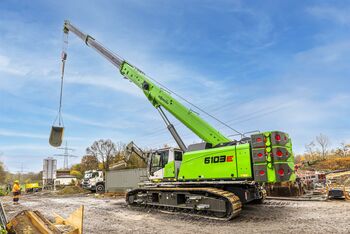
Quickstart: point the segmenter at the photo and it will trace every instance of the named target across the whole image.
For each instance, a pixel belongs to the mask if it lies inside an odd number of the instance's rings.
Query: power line
[[[152,78],[148,76],[147,77],[162,87],[167,91],[173,94],[187,103],[192,106],[204,113],[210,117],[214,119],[223,125],[227,127],[235,132],[239,134],[243,134],[242,133],[233,128],[227,124],[211,114],[206,111],[198,106],[189,101],[185,98],[168,88],[166,86]]]
[[[260,110],[246,115],[252,116],[253,114],[254,116],[250,118],[246,118],[240,119],[241,118],[232,119],[228,121],[226,121],[227,123],[231,122],[235,123],[239,123],[247,121],[258,118],[259,117],[267,115],[278,111],[285,108],[291,104],[293,102],[291,102],[284,105],[278,105],[277,108],[272,109],[266,109]],[[194,133],[190,133],[183,135],[182,138],[185,138],[190,136]],[[169,140],[165,140],[169,143],[172,139],[172,138],[167,139]],[[265,110],[270,110],[264,113],[259,114],[260,112],[267,111]],[[257,114],[259,115],[256,115],[254,114]],[[222,129],[223,128],[219,129],[222,130]],[[232,122],[235,121],[237,122]]]
[[[239,123],[243,122],[260,117],[277,111],[284,108],[293,102],[291,102],[289,103],[283,104],[283,103],[276,105],[273,106],[276,108],[266,108],[266,107],[253,112],[248,113],[240,116],[238,118],[230,119],[232,120],[227,120],[226,123]],[[157,131],[162,133],[159,134],[155,133],[147,134],[146,136],[152,137],[151,138],[156,136],[165,134],[167,129],[163,128],[162,131]],[[173,125],[178,127],[179,123],[177,123]],[[182,137],[190,136],[189,135],[191,134],[187,134]],[[268,112],[264,113],[266,110],[270,110]],[[252,101],[248,101],[247,103],[251,102]],[[220,131],[223,130],[221,127]],[[258,113],[262,113],[261,115]],[[145,135],[141,136],[144,137]]]
[[[151,133],[144,134],[140,137],[153,137],[158,135],[159,132],[161,136],[163,134],[168,132],[167,129],[168,128],[163,127],[155,130]],[[232,103],[236,103],[236,101],[232,101],[230,102],[218,107],[218,106],[213,110],[211,110],[215,113],[218,110],[222,111],[222,110],[227,108],[225,107],[229,107]],[[255,99],[249,99],[248,101],[242,102],[238,105],[242,105],[241,106],[248,103],[255,101]],[[175,127],[179,125],[179,123],[175,123],[174,125]],[[236,105],[235,108],[236,109],[238,109]],[[226,122],[227,124],[227,121]]]
[[[70,168],[69,167],[69,158],[72,157],[78,157],[78,156],[70,154],[69,151],[74,151],[76,150],[72,148],[68,148],[68,145],[66,140],[66,144],[65,147],[63,147],[57,148],[65,151],[64,152],[63,154],[55,154],[52,156],[60,156],[64,157],[64,164],[63,168],[66,169]]]

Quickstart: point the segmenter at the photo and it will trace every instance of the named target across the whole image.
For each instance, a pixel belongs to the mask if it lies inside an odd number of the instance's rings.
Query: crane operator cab
[[[170,148],[165,148],[154,151],[151,155],[149,163],[149,179],[154,182],[165,181],[172,181],[176,180],[178,174],[182,159],[183,152],[179,149],[168,147]]]

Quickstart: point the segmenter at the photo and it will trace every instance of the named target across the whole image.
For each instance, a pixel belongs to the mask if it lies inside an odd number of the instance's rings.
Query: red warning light
[[[275,135],[275,140],[278,141],[282,140],[281,139],[281,136],[278,134]]]
[[[278,172],[279,175],[282,176],[284,175],[284,169],[279,169]]]
[[[282,157],[283,155],[282,151],[278,150],[276,154],[277,154],[278,157]]]
[[[264,174],[265,176],[265,171],[264,170],[260,170],[259,173],[259,175],[263,176]]]
[[[260,159],[263,155],[262,153],[258,153],[257,155]]]
[[[256,142],[262,142],[262,137],[261,139],[260,137],[256,139]]]

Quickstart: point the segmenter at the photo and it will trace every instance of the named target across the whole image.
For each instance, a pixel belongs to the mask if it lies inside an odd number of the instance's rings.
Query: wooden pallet
[[[25,210],[15,216],[6,226],[9,231],[19,234],[22,233],[27,233],[50,234],[63,234],[61,233],[70,234],[83,234],[83,226],[84,206],[82,206],[75,211],[66,219],[56,214],[55,223],[52,223],[42,215],[39,211],[35,211]]]

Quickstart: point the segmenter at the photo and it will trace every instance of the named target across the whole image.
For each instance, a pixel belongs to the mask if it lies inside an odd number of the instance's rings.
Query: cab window
[[[152,157],[152,167],[159,167],[160,163],[161,159],[160,161],[160,155],[158,154],[153,154]]]
[[[166,164],[168,163],[169,151],[160,151],[152,155],[151,165],[152,169],[152,171],[155,171],[165,167]]]
[[[168,162],[169,152],[170,151],[163,151],[159,154],[161,154],[162,167],[163,169]]]
[[[175,154],[174,157],[175,161],[182,161],[182,154],[184,154],[180,151],[175,151],[174,154]]]

